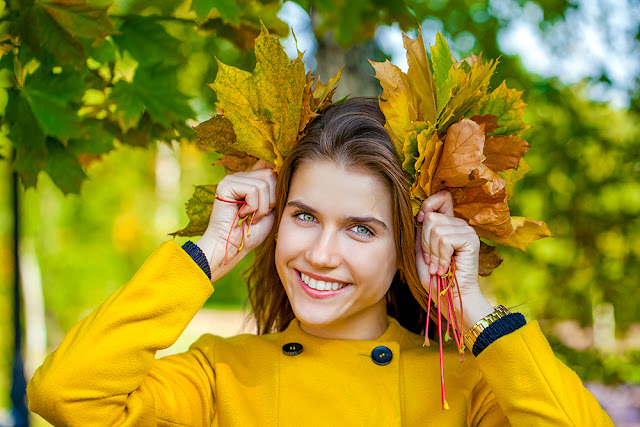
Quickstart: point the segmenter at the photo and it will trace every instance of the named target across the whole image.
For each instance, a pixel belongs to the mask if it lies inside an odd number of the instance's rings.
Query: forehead
[[[346,216],[359,216],[370,215],[378,217],[390,226],[392,225],[392,198],[388,186],[377,176],[365,169],[345,168],[331,161],[305,162],[297,168],[292,177],[289,190],[288,201],[295,200],[304,202],[320,212],[324,211]]]

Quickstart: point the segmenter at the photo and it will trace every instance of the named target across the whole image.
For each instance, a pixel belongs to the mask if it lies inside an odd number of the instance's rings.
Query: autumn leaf
[[[170,234],[176,236],[185,236],[189,237],[202,235],[207,229],[216,192],[216,185],[203,185],[201,186],[196,186],[194,193],[186,204],[186,210],[189,220],[187,227]]]
[[[317,81],[315,86],[312,92],[311,107],[312,110],[317,111],[322,110],[328,106],[331,101],[332,96],[336,89],[336,85],[340,78],[344,67],[339,70],[339,71],[334,77],[330,78],[326,85],[322,84],[319,76],[317,77]]]
[[[403,43],[407,53],[406,55],[409,67],[407,76],[412,96],[411,106],[415,109],[418,120],[435,124],[437,119],[436,108],[436,92],[435,83],[427,57],[421,31],[421,29],[416,39],[412,39],[403,34]]]
[[[411,189],[411,196],[422,201],[433,194],[432,188],[434,177],[440,159],[444,144],[434,132],[427,141],[427,131],[424,131],[418,135],[418,144],[420,148],[424,140],[424,148],[421,148],[420,158],[418,164],[419,169],[416,175],[416,179]]]
[[[256,65],[254,72],[250,73],[224,64],[218,61],[219,69],[215,81],[211,86],[216,91],[218,98],[217,106],[231,122],[236,136],[234,148],[247,154],[275,164],[277,170],[282,164],[283,160],[297,140],[302,108],[303,93],[306,83],[304,67],[300,54],[298,60],[290,61],[276,37],[270,36],[268,31],[263,25],[261,33],[255,43]]]
[[[194,127],[197,133],[196,142],[207,147],[212,148],[221,154],[228,154],[235,155],[244,153],[234,148],[236,137],[231,121],[222,115],[216,115]]]
[[[517,169],[521,158],[525,155],[530,146],[524,139],[518,138],[514,135],[505,136],[503,135],[495,135],[485,139],[484,152],[486,158],[483,163],[497,173],[502,172],[508,169]]]
[[[448,100],[451,90],[447,90],[446,88],[451,86],[446,82],[449,78],[449,72],[454,66],[450,50],[446,41],[441,33],[436,34],[436,43],[431,49],[431,57],[433,68],[433,74],[437,90],[437,101],[438,113],[441,111]]]
[[[476,115],[469,118],[479,124],[485,124],[485,135],[489,136],[488,135],[496,131],[500,127],[497,122],[498,119],[496,115],[487,114],[485,115]]]
[[[521,217],[511,217],[511,226],[514,230],[513,234],[503,238],[497,236],[488,230],[476,228],[477,233],[481,238],[485,238],[499,244],[513,247],[525,251],[527,246],[531,243],[539,239],[547,237],[553,237],[547,225],[542,221]]]
[[[330,79],[326,85],[322,84],[320,78],[315,79],[309,72],[306,77],[307,81],[303,93],[301,117],[298,130],[299,137],[304,136],[305,129],[311,120],[319,115],[318,112],[321,111],[331,104],[333,94],[335,93],[336,85],[342,74],[342,68],[335,76]],[[312,89],[314,81],[316,86]]]
[[[257,158],[247,155],[232,156],[230,155],[223,155],[220,160],[214,163],[213,166],[223,166],[228,171],[238,172],[249,171],[255,164],[258,160]]]
[[[441,158],[434,178],[437,188],[446,187],[462,187],[469,183],[469,174],[479,166],[485,159],[483,152],[484,138],[484,126],[480,125],[469,119],[464,119],[448,128]]]
[[[527,104],[522,101],[521,97],[523,92],[507,88],[504,80],[500,86],[491,93],[477,108],[477,114],[483,115],[488,114],[495,115],[498,119],[498,123],[501,127],[494,133],[502,135],[515,135],[520,136],[531,127],[526,125],[523,120],[524,109]]]
[[[490,79],[494,72],[497,65],[497,61],[491,61],[485,64],[475,64],[468,74],[463,68],[459,68],[451,67],[446,87],[446,91],[451,84],[451,93],[447,101],[441,105],[439,103],[439,128],[445,128],[461,119],[463,117],[482,100],[486,97],[486,92],[490,83]]]
[[[507,200],[511,199],[513,195],[515,185],[519,180],[523,178],[525,174],[531,170],[531,169],[524,159],[525,158],[521,158],[517,169],[512,169],[501,173],[501,175],[505,180],[505,191]]]
[[[386,118],[385,128],[387,129],[398,154],[404,163],[405,128],[413,121],[417,119],[415,108],[411,114],[410,104],[412,100],[407,76],[396,66],[392,64],[388,60],[383,63],[369,61],[376,71],[375,77],[379,80],[384,92],[379,98],[379,105]]]
[[[197,141],[200,145],[213,149],[223,156],[213,165],[223,166],[229,171],[247,171],[260,159],[275,165],[275,172],[282,166],[284,159],[304,134],[309,123],[322,110],[331,104],[336,84],[340,78],[342,69],[325,84],[305,72],[301,53],[291,62],[276,37],[271,36],[263,24],[262,30],[255,43],[256,66],[252,73],[218,62],[219,69],[214,83],[210,85],[217,93],[216,115],[196,126]],[[207,227],[212,205],[215,199],[215,186],[198,186],[187,204],[187,213],[190,219],[188,227],[173,234],[191,236],[203,234]]]
[[[473,226],[480,237],[484,237],[480,231],[486,231],[497,238],[507,238],[513,234],[513,228],[510,219],[509,207],[505,201],[493,204],[481,203],[471,203],[453,206],[456,214],[468,220],[469,225]],[[497,243],[501,243],[491,238],[487,237]]]
[[[498,254],[497,247],[489,245],[481,241],[480,243],[479,266],[479,275],[485,277],[490,275],[496,267],[497,268],[501,264],[503,260]]]

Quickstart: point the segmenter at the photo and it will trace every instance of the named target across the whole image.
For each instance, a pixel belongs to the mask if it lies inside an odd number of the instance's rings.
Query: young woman
[[[412,216],[407,186],[375,100],[353,100],[328,108],[286,159],[277,176],[261,163],[253,171],[226,176],[219,184],[208,230],[196,244],[187,243],[182,249],[171,240],[158,248],[132,279],[71,330],[58,349],[47,358],[28,385],[30,408],[56,425],[284,425],[527,425],[613,425],[577,376],[556,359],[535,322],[524,325],[522,315],[494,309],[478,287],[479,240],[473,229],[453,215],[452,197],[444,191],[425,200],[415,222]],[[206,335],[193,344],[188,352],[155,360],[155,351],[171,346],[213,290],[212,285],[256,247],[260,246],[249,276],[250,299],[260,335],[242,335],[227,339]],[[474,344],[474,355],[460,365],[455,345],[446,346],[444,372],[450,411],[441,410],[439,355],[436,346],[424,347],[420,333],[425,315],[416,298],[425,304],[430,274],[443,274],[455,256],[466,331],[488,315],[492,323]],[[250,233],[239,252],[242,228],[235,226],[225,264],[225,242],[240,205],[240,216],[254,214]]]

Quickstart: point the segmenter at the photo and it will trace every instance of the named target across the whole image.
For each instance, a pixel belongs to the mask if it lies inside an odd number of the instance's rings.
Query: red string
[[[239,213],[242,208],[247,205],[246,201],[227,200],[220,198],[216,193],[215,199],[226,203],[241,204],[232,223],[228,236],[226,240],[225,251],[225,265],[229,264],[228,263],[228,246],[230,241],[230,237],[234,227],[239,217]],[[245,235],[244,228],[245,222],[242,221],[247,217],[244,217],[237,223],[242,224],[242,238],[240,246],[238,247],[238,251],[241,251],[244,245],[245,239]],[[252,222],[253,215],[250,215],[249,223],[247,229],[247,236],[250,236],[250,229]]]

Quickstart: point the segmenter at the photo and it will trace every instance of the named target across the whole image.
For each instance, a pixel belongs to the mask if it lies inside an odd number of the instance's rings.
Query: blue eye
[[[299,212],[293,215],[295,217],[304,222],[313,222],[315,221],[315,217],[311,214],[306,212]]]
[[[361,225],[356,225],[351,228],[354,232],[360,235],[367,236],[373,236],[374,234],[372,230],[368,227],[360,224]]]

